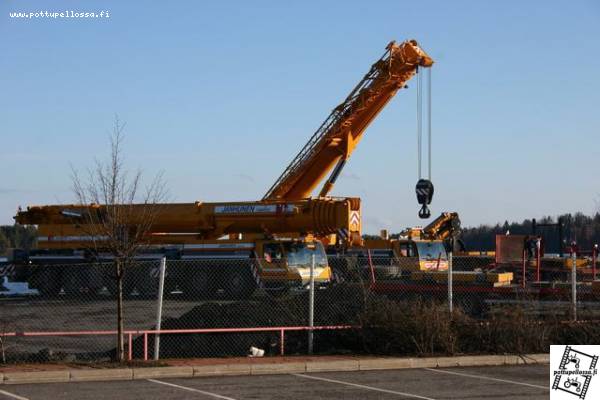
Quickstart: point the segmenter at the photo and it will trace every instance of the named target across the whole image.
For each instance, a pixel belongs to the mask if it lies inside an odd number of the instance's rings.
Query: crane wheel
[[[70,271],[67,267],[67,270],[63,272],[62,280],[63,284],[62,285],[64,289],[65,294],[71,296],[75,296],[81,293],[82,290],[85,285],[85,279],[83,275],[82,271],[78,271],[77,268],[72,268]]]
[[[213,282],[211,280],[211,275],[208,269],[204,268],[192,268],[186,272],[184,278],[181,282],[184,297],[188,299],[208,299],[214,296]]]
[[[114,271],[109,272],[111,273],[106,273],[104,277],[104,285],[112,297],[114,298],[118,295],[117,280],[115,276]],[[126,272],[123,278],[123,297],[129,297],[132,293],[135,287],[135,281],[131,275]]]
[[[61,276],[60,272],[57,267],[40,267],[40,270],[36,277],[35,282],[33,282],[32,287],[36,288],[40,293],[43,297],[56,297],[60,293],[61,287]]]
[[[228,269],[225,279],[225,292],[227,297],[231,299],[247,299],[253,294],[257,286],[256,282],[253,278],[250,265],[242,265],[234,267]]]
[[[290,293],[290,287],[284,284],[284,285],[279,287],[273,288],[269,288],[266,291],[268,295],[274,298],[282,298],[286,296]]]
[[[135,287],[140,296],[146,298],[154,298],[157,296],[159,287],[159,269],[158,265],[148,265],[143,263],[140,265],[136,265],[130,272],[134,274]],[[169,292],[166,287],[163,292],[167,293]]]

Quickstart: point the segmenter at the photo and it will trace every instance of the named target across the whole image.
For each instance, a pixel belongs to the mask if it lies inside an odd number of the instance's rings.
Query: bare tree
[[[137,253],[146,245],[154,222],[161,211],[161,204],[166,198],[165,184],[161,173],[157,174],[151,182],[143,188],[141,170],[131,173],[125,168],[122,150],[124,123],[123,125],[116,116],[110,140],[110,158],[106,161],[96,160],[94,167],[88,170],[86,179],[82,179],[78,171],[72,168],[72,179],[73,191],[80,206],[87,210],[79,218],[79,226],[91,239],[92,250],[97,253],[101,251],[111,254],[114,259],[114,277],[116,281],[117,311],[117,344],[116,359],[121,362],[125,359],[124,336],[123,285],[126,270],[133,262]]]

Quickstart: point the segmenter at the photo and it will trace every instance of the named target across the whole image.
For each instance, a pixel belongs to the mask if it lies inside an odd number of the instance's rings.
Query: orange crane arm
[[[443,212],[440,216],[435,219],[425,227],[420,227],[408,228],[400,232],[400,237],[405,237],[422,240],[445,240],[459,235],[461,231],[461,222],[458,213],[454,212]]]
[[[423,228],[424,235],[431,240],[445,240],[450,238],[459,234],[461,229],[461,222],[458,213],[454,212],[443,212],[439,217]]]
[[[262,200],[296,200],[310,197],[313,191],[329,171],[333,171],[318,195],[326,196],[331,190],[345,163],[359,142],[368,126],[391,99],[417,71],[419,66],[430,67],[434,62],[418,45],[416,41],[412,40],[397,44],[393,41],[386,47],[386,51],[348,96],[343,103],[335,108],[264,196]]]

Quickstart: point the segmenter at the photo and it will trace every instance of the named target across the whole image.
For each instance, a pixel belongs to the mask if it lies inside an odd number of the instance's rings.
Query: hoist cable
[[[427,81],[428,90],[427,97],[428,95],[427,114],[427,120],[428,128],[427,126],[428,134],[428,178],[431,182],[432,160],[432,75],[431,68],[427,68],[427,73],[428,83]]]
[[[417,125],[417,132],[418,170],[418,179],[421,179],[422,175],[422,79],[418,69],[417,70]]]

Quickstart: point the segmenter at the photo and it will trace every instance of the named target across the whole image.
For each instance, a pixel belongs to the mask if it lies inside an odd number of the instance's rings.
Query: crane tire
[[[58,296],[61,290],[61,275],[59,270],[55,267],[40,267],[39,273],[36,276],[35,282],[32,286],[38,289],[41,295],[45,297],[54,297]]]
[[[211,273],[208,268],[191,268],[185,272],[181,283],[183,294],[186,299],[211,299],[214,295],[214,286],[211,277]]]
[[[257,285],[252,273],[250,264],[243,264],[234,267],[228,268],[224,283],[225,293],[229,299],[246,299],[252,296],[257,287]]]

